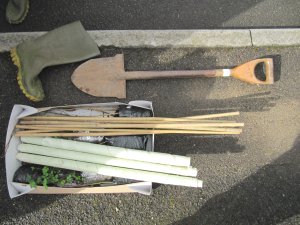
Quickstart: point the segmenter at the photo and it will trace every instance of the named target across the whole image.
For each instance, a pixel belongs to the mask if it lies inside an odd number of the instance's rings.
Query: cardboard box
[[[127,104],[118,102],[108,103],[82,104],[80,105],[64,106],[41,108],[35,108],[24,105],[14,105],[10,118],[6,138],[6,153],[5,157],[7,184],[10,198],[14,198],[26,194],[70,194],[93,193],[126,193],[135,192],[147,195],[152,193],[152,182],[139,182],[130,184],[102,187],[69,188],[50,187],[46,190],[42,185],[32,189],[29,184],[19,183],[13,182],[13,176],[17,169],[21,166],[21,162],[15,158],[18,151],[17,146],[21,143],[20,138],[14,136],[14,128],[20,118],[55,109],[62,109],[68,107],[74,107],[85,106],[89,107],[94,106],[119,106],[121,105],[134,106],[151,110],[153,114],[152,103],[147,101],[132,101]],[[147,151],[154,151],[154,135],[150,135],[149,142],[146,148]],[[78,111],[79,115],[87,115],[87,110]]]

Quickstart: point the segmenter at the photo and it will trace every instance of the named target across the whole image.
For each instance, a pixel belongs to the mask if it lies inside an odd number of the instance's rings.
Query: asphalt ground
[[[299,47],[287,48],[188,49],[120,49],[108,48],[102,49],[102,56],[111,56],[118,52],[124,52],[126,70],[199,69],[221,68],[236,65],[252,59],[270,55],[275,58],[277,83],[270,86],[248,85],[231,78],[134,81],[127,82],[127,97],[126,101],[141,99],[153,101],[156,116],[183,116],[240,110],[242,114],[237,119],[246,124],[244,131],[240,136],[210,136],[168,135],[156,136],[155,151],[192,156],[192,165],[199,169],[199,178],[204,181],[204,189],[199,189],[161,185],[154,189],[152,197],[136,194],[74,195],[27,195],[13,200],[9,199],[6,186],[4,159],[4,147],[0,167],[0,224],[7,224],[300,224],[300,167],[299,138],[300,112],[299,73]],[[0,3],[0,32],[39,31],[46,31],[79,19],[88,30],[115,29],[211,29],[300,27],[300,2],[296,0],[260,0],[228,1],[224,0],[200,1],[76,1],[31,1],[31,6],[28,16],[22,24],[13,26],[6,22],[4,13],[7,0]],[[70,74],[80,63],[52,67],[43,70],[41,77],[47,97],[43,102],[36,104],[29,102],[22,94],[17,85],[16,79],[16,70],[7,53],[0,53],[0,92],[1,128],[0,145],[4,146],[6,128],[11,110],[14,104],[24,104],[38,107],[82,103],[120,101],[113,98],[97,98],[88,96],[75,88],[70,81]]]
[[[300,224],[300,118],[299,65],[300,47],[278,48],[250,48],[218,49],[120,49],[108,48],[102,49],[102,57],[124,52],[125,56],[125,66],[127,70],[209,69],[235,66],[249,60],[266,56],[274,56],[276,81],[274,85],[260,86],[247,84],[232,78],[209,78],[129,81],[127,85],[127,98],[122,101],[141,100],[153,101],[155,115],[173,117],[233,111],[240,111],[241,115],[235,119],[246,124],[242,134],[238,136],[214,136],[168,135],[156,136],[155,151],[192,156],[192,165],[199,170],[198,178],[204,180],[204,187],[199,189],[166,185],[159,185],[150,196],[135,194],[58,195],[27,195],[11,200],[8,195],[6,184],[4,158],[1,159],[0,174],[0,224],[214,224]],[[6,128],[11,110],[14,104],[24,104],[38,107],[71,104],[120,101],[114,98],[98,98],[89,96],[81,92],[71,84],[70,75],[80,63],[57,66],[47,68],[40,74],[46,95],[44,102],[34,104],[28,101],[19,90],[16,79],[16,68],[9,59],[9,52],[0,53],[0,93],[1,127],[0,145],[4,146]]]
[[[16,26],[12,26],[5,21],[5,11],[7,0],[2,0],[0,6],[0,32],[33,31],[47,31],[76,20],[81,20],[86,29],[91,30],[128,29],[203,29],[258,28],[300,27],[300,1],[296,0],[196,0],[177,1],[167,0],[162,1],[156,0],[130,0],[122,1],[104,0],[100,1],[90,0],[80,1],[82,0],[50,0],[30,1],[30,10],[27,17],[22,24]]]

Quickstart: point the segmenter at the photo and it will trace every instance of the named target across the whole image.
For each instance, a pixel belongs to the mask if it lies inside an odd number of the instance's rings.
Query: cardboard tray
[[[21,162],[15,158],[18,151],[17,146],[21,143],[20,138],[14,136],[14,128],[20,118],[36,114],[41,112],[45,112],[52,109],[58,109],[67,107],[71,106],[63,106],[40,108],[36,108],[24,105],[14,105],[11,114],[7,130],[6,141],[6,153],[5,158],[7,182],[7,185],[10,198],[14,198],[26,194],[71,194],[94,193],[128,193],[135,192],[147,195],[150,195],[152,192],[152,182],[140,182],[122,185],[111,186],[103,187],[95,187],[73,188],[50,187],[46,190],[43,186],[39,186],[35,188],[31,188],[29,184],[19,183],[13,182],[13,176],[17,169],[21,166]],[[146,101],[132,101],[127,104],[118,102],[106,103],[99,103],[75,105],[72,105],[72,107],[81,106],[119,106],[121,105],[134,106],[151,110],[153,114],[152,102]],[[150,151],[154,151],[154,135],[150,135],[150,144],[147,144],[146,150]]]

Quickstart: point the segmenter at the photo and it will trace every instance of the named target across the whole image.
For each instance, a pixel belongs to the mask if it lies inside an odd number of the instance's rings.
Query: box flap
[[[129,184],[127,185],[128,187],[136,192],[141,193],[139,194],[150,195],[152,194],[152,182],[141,182],[143,183],[139,183]]]
[[[142,108],[148,109],[152,111],[153,113],[153,107],[152,102],[148,101],[140,100],[134,100],[136,101],[131,101],[127,104],[129,105],[136,106]]]
[[[19,193],[24,194],[32,190],[30,187],[30,189],[25,191],[25,190],[16,189],[16,187],[12,185],[12,182],[15,171],[21,166],[21,162],[15,158],[17,151],[17,147],[20,143],[20,139],[13,136],[14,128],[20,118],[37,113],[39,111],[38,110],[32,107],[24,105],[14,105],[10,118],[7,130],[6,141],[6,146],[5,161],[6,171],[7,183],[9,195],[12,199],[13,198],[20,195],[21,194]]]
[[[11,114],[7,130],[6,139],[6,144],[7,146],[12,135],[14,128],[18,121],[18,119],[23,117],[37,113],[38,111],[37,109],[29,106],[24,105],[20,105],[16,104],[13,108]]]

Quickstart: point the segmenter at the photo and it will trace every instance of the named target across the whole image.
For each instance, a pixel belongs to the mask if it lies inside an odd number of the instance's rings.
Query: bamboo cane
[[[225,132],[217,131],[180,131],[176,130],[174,131],[172,130],[166,131],[160,130],[162,131],[131,132],[98,132],[88,133],[84,132],[78,133],[49,133],[28,133],[16,132],[15,135],[17,137],[70,137],[91,136],[125,136],[136,135],[157,134],[207,134],[205,135],[214,134],[228,134],[226,135],[233,134],[239,134],[242,132],[236,131],[237,132],[231,131],[232,132],[224,131]]]
[[[57,116],[31,116],[22,118],[22,120],[73,120],[90,120],[94,121],[96,120],[100,121],[107,120],[123,120],[127,121],[127,120],[131,121],[135,120],[140,121],[138,120],[157,121],[179,121],[194,120],[210,118],[215,118],[233,116],[239,115],[239,112],[232,112],[228,113],[212,114],[206,115],[192,116],[188,117],[174,118],[154,117],[111,117],[107,118],[103,117],[77,117]]]
[[[152,125],[159,124],[200,124],[198,125],[207,124],[230,124],[237,123],[234,121],[222,121],[220,122],[215,120],[213,121],[201,121],[203,120],[195,121],[181,121],[173,122],[149,121],[100,121],[73,121],[69,120],[65,121],[60,120],[56,121],[37,120],[29,121],[25,120],[25,121],[20,120],[19,124],[30,125],[39,125],[58,124],[124,124],[128,123],[133,124],[154,124]]]
[[[63,119],[60,117],[55,117],[57,118],[56,120],[54,116],[50,119],[47,119],[47,117],[41,118],[33,118],[29,119],[25,117],[20,120],[19,124],[36,124],[40,122],[42,123],[46,123],[47,121],[64,122],[78,122],[106,123],[147,123],[151,124],[166,123],[215,123],[234,123],[237,121],[219,120],[213,120],[191,119],[179,119],[161,120],[144,119],[132,118],[133,119],[121,118],[116,117],[100,118],[99,119],[92,117],[87,117],[90,119],[86,119],[77,117],[67,119]],[[90,118],[94,118],[93,120]]]
[[[35,126],[31,126],[17,125],[17,128],[23,127],[23,129],[18,131],[33,133],[44,132],[49,132],[72,131],[96,131],[100,132],[113,131],[137,131],[150,130],[154,130],[152,129],[127,129],[107,128],[103,129],[99,128],[86,128],[66,127],[42,127],[38,129],[35,128]],[[209,131],[235,131],[239,130],[241,131],[243,129],[237,128],[233,128],[221,127],[223,128],[215,127],[204,127],[200,129],[204,131],[206,130]],[[165,130],[167,129],[155,129],[156,131],[161,130],[167,131]],[[27,128],[24,129],[24,126],[25,127]],[[190,129],[186,129],[184,130],[188,130]]]
[[[45,123],[41,123],[27,124],[30,125],[34,125],[36,128],[48,126],[49,127],[74,127],[81,128],[79,127],[94,128],[141,128],[146,129],[144,128],[171,129],[186,129],[191,128],[212,127],[243,127],[245,123],[186,123],[156,124],[126,124],[120,123],[122,124],[112,123],[114,124],[106,123],[101,124],[99,123],[89,123],[83,122],[77,123],[79,122],[73,123],[75,122],[68,123],[70,122],[50,121],[46,121]],[[21,125],[17,125],[18,127],[16,128],[22,128]],[[36,121],[31,121],[34,122]]]
[[[230,113],[226,113],[212,114],[205,115],[193,116],[185,117],[183,118],[194,119],[200,119],[215,118],[223,117],[234,116],[240,115],[240,113],[238,112],[228,112]]]

